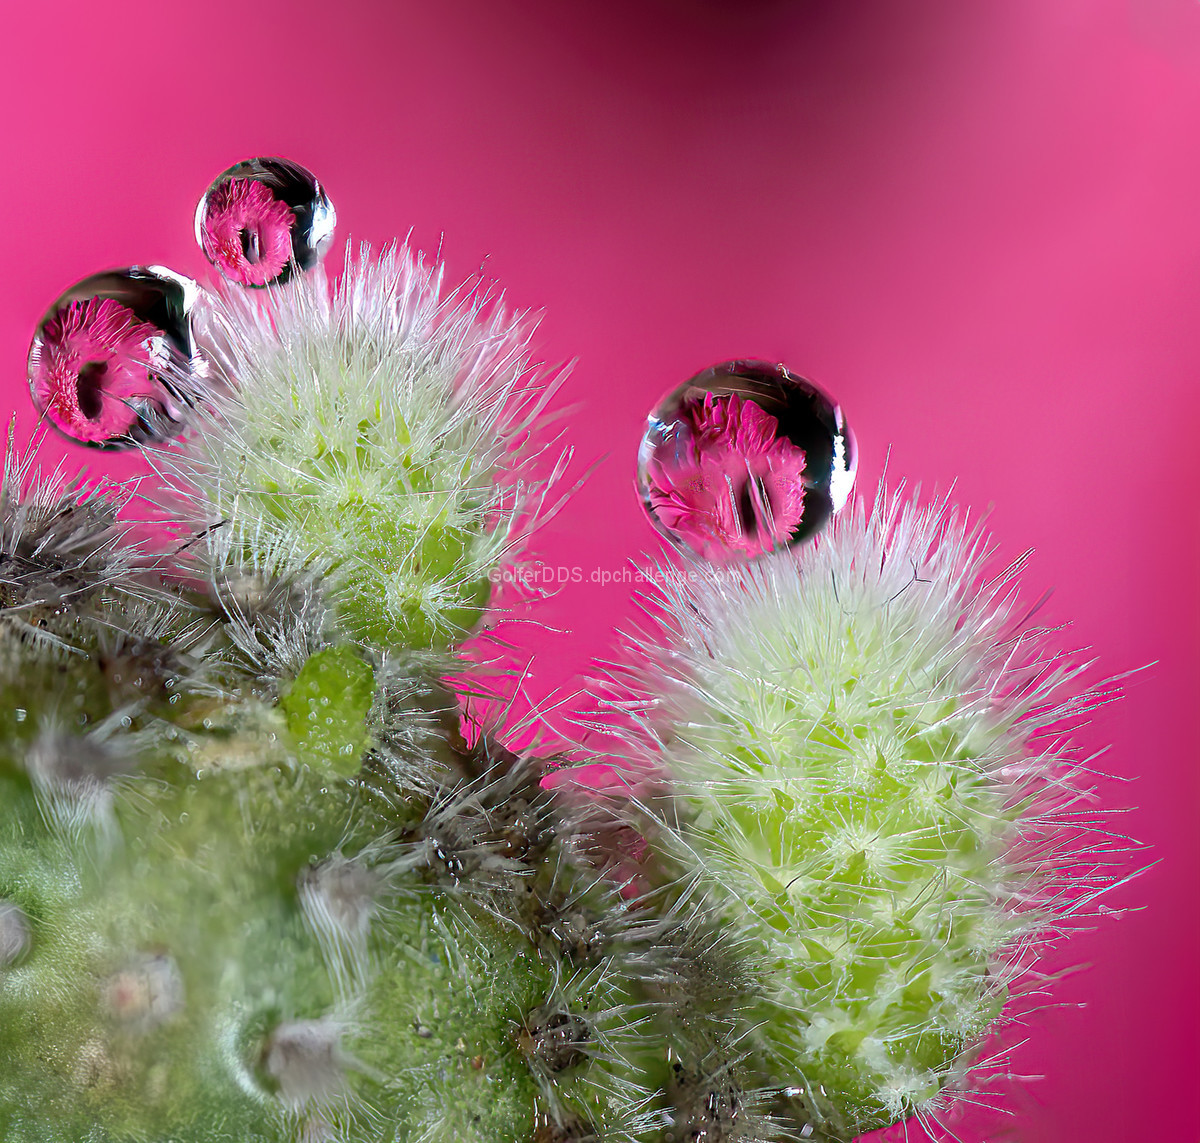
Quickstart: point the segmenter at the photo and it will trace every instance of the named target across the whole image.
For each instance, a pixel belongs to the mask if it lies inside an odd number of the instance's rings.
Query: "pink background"
[[[1055,588],[1046,617],[1074,623],[1064,642],[1095,649],[1098,676],[1152,663],[1080,738],[1086,751],[1114,743],[1103,765],[1132,782],[1109,791],[1160,864],[1109,902],[1143,908],[1078,939],[1061,963],[1092,962],[1057,990],[1064,1007],[1040,1015],[1013,1058],[1014,1071],[1048,1077],[1011,1096],[1012,1119],[968,1124],[962,1135],[1046,1143],[1196,1143],[1200,1138],[1198,1040],[1197,635],[1200,624],[1200,396],[1200,5],[1194,0],[707,0],[344,0],[55,1],[4,6],[0,36],[0,197],[5,273],[0,280],[0,377],[29,431],[22,365],[33,323],[65,285],[99,268],[141,260],[201,272],[190,233],[193,204],[212,174],[254,153],[289,155],[320,173],[339,207],[342,234],[379,242],[408,231],[427,250],[443,241],[452,279],[486,264],[517,304],[548,309],[539,340],[546,359],[579,358],[560,400],[580,462],[605,457],[567,512],[539,537],[538,558],[583,572],[538,612],[570,635],[521,631],[537,658],[526,688],[532,701],[562,695],[632,614],[631,587],[590,583],[591,569],[617,570],[659,548],[632,495],[632,462],[643,416],[661,393],[713,361],[743,354],[784,360],[840,397],[862,444],[864,489],[872,488],[890,445],[892,471],[986,511],[1005,556],[1036,546],[1027,596]],[[110,459],[62,449],[102,470]]]

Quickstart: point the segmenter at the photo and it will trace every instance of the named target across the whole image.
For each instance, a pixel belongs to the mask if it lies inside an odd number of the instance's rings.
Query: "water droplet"
[[[279,158],[257,158],[238,163],[215,178],[198,205],[195,224],[197,241],[208,260],[227,279],[244,286],[259,287],[286,282],[296,270],[307,271],[319,263],[332,242],[336,216],[332,202],[314,175],[301,165]]]
[[[130,267],[94,275],[71,287],[51,306],[35,332],[28,358],[28,378],[36,410],[61,433],[80,443],[101,448],[127,448],[141,443],[164,441],[180,433],[188,410],[203,395],[207,369],[193,339],[192,322],[200,291],[195,283],[162,267]]]
[[[656,528],[677,545],[714,562],[745,560],[810,539],[846,501],[852,488],[857,457],[853,438],[836,403],[813,384],[791,373],[785,366],[756,361],[730,361],[701,372],[667,396],[651,414],[639,453],[639,487],[645,508]]]

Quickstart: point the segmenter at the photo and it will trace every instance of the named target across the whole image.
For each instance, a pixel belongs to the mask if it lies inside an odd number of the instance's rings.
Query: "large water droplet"
[[[191,322],[200,292],[195,283],[162,267],[134,267],[93,275],[70,288],[50,308],[35,332],[29,355],[28,374],[34,405],[50,424],[75,441],[96,447],[119,448],[168,439],[181,431],[187,412],[203,392],[205,364],[196,351]]]
[[[195,223],[197,240],[207,258],[225,278],[245,286],[258,287],[286,282],[296,270],[305,271],[317,265],[332,243],[336,215],[332,202],[314,175],[301,165],[279,158],[256,158],[234,165],[215,179],[199,202]]]
[[[639,453],[639,487],[644,505],[653,523],[672,543],[717,562],[745,560],[798,543],[815,535],[848,498],[855,475],[856,449],[838,405],[815,385],[791,373],[785,366],[756,361],[730,361],[701,372],[667,396],[651,414]]]

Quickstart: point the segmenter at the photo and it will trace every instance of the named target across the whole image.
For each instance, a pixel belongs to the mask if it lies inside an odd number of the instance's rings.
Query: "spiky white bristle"
[[[404,246],[373,255],[365,246],[333,289],[319,272],[253,295],[227,288],[212,299],[210,347],[230,385],[213,396],[182,446],[161,451],[157,461],[194,525],[226,532],[214,553],[249,562],[288,553],[293,575],[303,569],[327,572],[331,599],[352,633],[365,640],[398,647],[443,647],[470,633],[488,600],[488,574],[518,541],[540,488],[527,472],[531,429],[552,385],[529,367],[528,342],[533,323],[474,290],[442,297],[442,267],[429,265]]]
[[[1081,668],[1047,652],[1042,634],[1025,628],[1017,608],[1014,567],[985,583],[986,538],[943,500],[927,506],[881,492],[873,511],[851,508],[812,546],[743,566],[674,577],[660,600],[668,635],[640,645],[649,662],[640,682],[648,701],[644,723],[675,783],[681,822],[679,850],[703,867],[728,924],[769,951],[768,992],[761,1031],[778,1073],[802,1093],[829,1133],[848,1136],[939,1105],[964,1070],[964,1051],[990,1028],[1039,941],[1095,890],[1095,861],[1071,852],[1080,845],[1077,768],[1045,731],[1097,699],[1070,690]]]
[[[130,526],[117,517],[133,495],[133,486],[104,481],[89,484],[82,472],[67,480],[62,466],[47,474],[34,466],[40,435],[23,451],[15,441],[15,420],[10,422],[0,485],[0,628],[22,639],[40,641],[48,650],[65,646],[56,628],[64,626],[62,619],[100,593],[117,587],[147,600],[155,594],[133,582],[133,572],[146,561],[130,537]]]

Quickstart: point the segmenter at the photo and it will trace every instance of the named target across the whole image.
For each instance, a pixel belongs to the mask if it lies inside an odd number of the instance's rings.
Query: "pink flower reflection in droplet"
[[[243,285],[262,286],[281,276],[292,256],[292,228],[295,216],[288,205],[275,197],[268,186],[254,179],[233,178],[212,190],[206,199],[201,227],[201,244],[206,255],[227,278]]]
[[[61,308],[43,325],[33,363],[33,388],[36,405],[60,430],[80,442],[91,443],[113,440],[129,432],[139,418],[137,402],[162,398],[163,388],[153,371],[166,365],[156,359],[161,355],[161,330],[139,319],[131,309],[108,297],[74,301]]]
[[[804,510],[805,451],[780,434],[778,420],[755,402],[736,395],[706,394],[702,400],[691,402],[680,412],[676,432],[677,452],[669,457],[665,449],[648,465],[648,504],[662,526],[702,557],[719,560],[736,554],[749,559],[788,543],[802,521]]]

